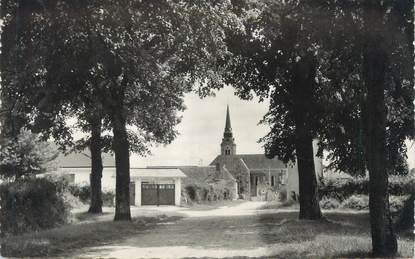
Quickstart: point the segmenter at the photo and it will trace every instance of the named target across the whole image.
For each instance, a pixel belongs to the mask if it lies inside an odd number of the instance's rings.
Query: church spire
[[[221,145],[221,154],[224,155],[235,155],[236,153],[236,145],[234,141],[231,124],[229,108],[229,105],[227,105],[225,128],[223,137]]]
[[[225,132],[227,131],[231,132],[232,131],[230,117],[229,109],[229,105],[227,105],[226,121],[225,128]]]

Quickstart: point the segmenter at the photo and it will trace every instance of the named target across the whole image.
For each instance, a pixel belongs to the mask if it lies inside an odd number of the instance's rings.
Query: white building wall
[[[90,175],[91,169],[89,168],[60,168],[58,173],[61,174],[74,174],[74,184],[82,186],[91,184],[90,183]],[[102,187],[104,191],[114,191],[115,193],[115,168],[104,168],[103,170],[102,181]]]
[[[137,206],[141,206],[141,179],[135,179],[135,205]]]
[[[181,179],[179,178],[175,178],[175,204],[176,206],[180,206],[181,200]]]

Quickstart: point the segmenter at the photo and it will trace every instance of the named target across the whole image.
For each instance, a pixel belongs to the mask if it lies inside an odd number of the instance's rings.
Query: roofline
[[[271,171],[276,170],[287,169],[287,167],[275,167],[271,168],[250,168],[250,170],[265,170],[269,171],[267,170]]]
[[[154,167],[130,167],[130,171],[132,169],[139,169],[156,170],[174,170],[172,169],[180,170],[180,168],[176,167],[153,168]],[[83,169],[88,169],[92,167],[90,166],[61,166],[60,169],[76,169],[74,168]],[[106,168],[116,168],[116,166],[103,166],[104,170]]]
[[[87,168],[91,168],[91,166],[61,166],[58,168],[83,168],[81,169]],[[113,166],[103,166],[103,168],[115,168],[115,166],[111,165]]]

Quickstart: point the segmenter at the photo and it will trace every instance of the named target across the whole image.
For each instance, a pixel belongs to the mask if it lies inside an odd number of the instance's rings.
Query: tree
[[[176,2],[165,1],[154,3],[130,1],[123,1],[122,4],[109,1],[92,1],[72,4],[64,1],[49,1],[47,7],[33,17],[35,30],[39,33],[28,37],[30,41],[42,44],[44,52],[38,58],[44,62],[36,67],[42,71],[35,82],[47,82],[32,86],[28,89],[20,87],[25,94],[39,92],[44,95],[35,94],[35,98],[28,98],[35,104],[36,97],[48,105],[50,100],[63,100],[60,108],[67,108],[71,111],[77,102],[72,96],[93,96],[102,107],[104,121],[113,131],[112,147],[116,160],[116,211],[115,220],[130,219],[129,198],[129,151],[133,145],[142,153],[147,152],[150,143],[170,143],[177,134],[173,127],[180,121],[177,112],[183,109],[183,93],[191,90],[195,82],[199,81],[202,85],[217,84],[221,82],[216,69],[212,69],[220,58],[225,59],[226,49],[222,42],[221,24],[232,23],[230,18],[221,16],[227,7],[227,3],[193,2],[182,1]],[[54,114],[61,114],[63,109],[51,109]],[[89,57],[87,62],[82,62],[84,57]],[[32,39],[38,35],[43,36],[36,40]],[[34,113],[42,114],[34,108]],[[127,124],[132,130],[127,131]],[[211,31],[211,35],[204,32]],[[92,78],[86,75],[93,74]]]
[[[266,155],[271,158],[277,156],[285,162],[296,161],[298,165],[300,202],[300,219],[319,219],[322,215],[320,211],[312,142],[319,124],[320,107],[318,103],[319,95],[318,85],[315,81],[317,74],[318,61],[315,53],[318,49],[313,40],[315,31],[312,26],[318,26],[319,19],[324,20],[319,12],[307,11],[307,6],[300,1],[264,1],[259,4],[248,3],[236,11],[244,20],[246,34],[237,34],[230,32],[229,48],[235,56],[226,82],[236,87],[238,96],[249,100],[254,92],[262,100],[270,96],[270,109],[261,122],[271,126],[271,131],[260,141],[264,143]]]
[[[375,256],[394,256],[397,251],[397,243],[390,215],[388,197],[388,175],[401,167],[405,151],[404,142],[407,137],[414,138],[413,93],[413,4],[409,1],[390,1],[386,2],[372,1],[351,1],[339,7],[332,7],[332,25],[336,32],[326,43],[325,48],[328,52],[328,62],[322,62],[322,69],[328,86],[328,107],[338,107],[337,112],[331,112],[324,118],[327,126],[321,133],[323,143],[332,153],[334,163],[348,169],[349,172],[362,173],[367,169],[369,173],[369,201],[372,241],[372,251]],[[357,166],[351,166],[354,161],[358,161]]]
[[[64,31],[55,24],[49,27],[45,22],[45,17],[40,14],[49,14],[49,20],[58,19],[63,10],[56,7],[58,1],[33,2],[20,1],[18,2],[4,2],[4,10],[8,10],[2,14],[5,24],[2,37],[3,46],[2,50],[2,73],[4,81],[4,85],[2,93],[3,107],[5,111],[9,110],[9,115],[3,117],[2,130],[4,138],[10,138],[16,130],[24,126],[31,128],[35,132],[42,133],[42,138],[46,140],[53,137],[62,151],[84,148],[90,146],[92,156],[92,192],[90,212],[102,212],[101,199],[100,175],[102,175],[102,165],[99,139],[101,132],[97,137],[97,131],[101,130],[98,124],[102,123],[92,115],[97,113],[91,110],[81,109],[90,103],[90,99],[87,95],[74,91],[67,91],[69,82],[75,83],[81,86],[85,83],[85,74],[77,73],[78,80],[74,80],[73,75],[77,68],[70,69],[70,56],[63,49],[62,39],[56,38],[56,31]],[[93,133],[89,145],[75,145],[72,138],[72,130],[66,124],[67,119],[81,113],[88,114],[87,119],[94,130],[88,130]],[[33,41],[38,48],[37,52],[33,53]],[[66,60],[64,64],[57,64],[60,59]],[[77,67],[84,67],[84,63],[78,62]],[[22,60],[21,56],[25,56],[25,61]],[[74,24],[65,24],[70,27]],[[33,26],[24,25],[28,23]],[[99,183],[96,182],[99,176]],[[48,87],[43,86],[48,83]],[[9,104],[13,106],[8,108]]]
[[[11,139],[0,147],[0,176],[1,178],[14,181],[26,177],[34,177],[35,175],[44,173],[51,171],[55,168],[53,161],[57,158],[58,154],[47,142],[40,140],[39,136],[26,130],[22,129],[17,136],[17,139]]]

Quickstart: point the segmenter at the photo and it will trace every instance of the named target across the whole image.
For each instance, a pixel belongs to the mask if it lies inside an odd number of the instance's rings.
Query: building
[[[239,198],[257,200],[270,200],[279,197],[285,199],[297,199],[298,195],[298,171],[296,163],[287,164],[276,158],[272,159],[268,159],[264,154],[237,154],[235,138],[233,136],[229,109],[228,105],[226,113],[226,119],[223,137],[220,147],[221,153],[209,164],[220,170],[226,170],[233,176],[236,181],[237,187],[237,193]],[[315,165],[317,174],[322,173],[322,160],[315,156]],[[314,149],[316,152],[316,145]]]
[[[176,168],[130,168],[130,177],[131,181],[130,188],[130,203],[137,206],[146,205],[180,205],[181,197],[181,180],[187,176],[183,172]],[[58,174],[67,179],[69,183],[81,186],[90,184],[91,162],[89,153],[86,149],[84,152],[73,153],[66,155],[60,155],[57,160],[58,168]],[[115,184],[116,174],[114,157],[104,152],[102,155],[103,166],[102,181],[102,190],[109,191],[115,192]]]

